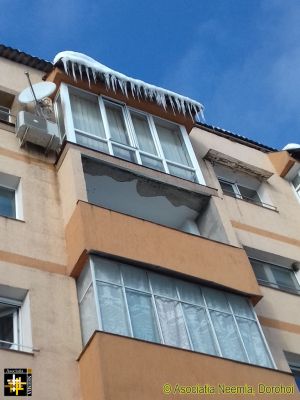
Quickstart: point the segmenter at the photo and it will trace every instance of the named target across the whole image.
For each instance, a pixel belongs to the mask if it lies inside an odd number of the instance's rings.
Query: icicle
[[[106,89],[109,89],[110,87],[110,77],[108,73],[105,73],[104,76],[105,81]]]
[[[62,60],[64,68],[65,73],[68,74],[69,74],[68,65],[68,60],[65,58],[62,59]]]
[[[143,98],[157,103],[157,104],[165,109],[166,109],[169,104],[175,114],[177,112],[191,115],[200,112],[203,120],[204,120],[203,107],[201,104],[188,98],[162,88],[151,85],[139,80],[134,79],[111,69],[89,57],[84,54],[68,51],[57,54],[54,59],[54,65],[60,61],[63,63],[65,74],[72,75],[75,82],[78,77],[76,75],[76,69],[78,67],[80,79],[83,79],[83,69],[84,67],[90,87],[91,85],[91,77],[96,84],[97,79],[104,79],[106,87],[115,91],[119,88],[128,98],[128,89],[129,89],[133,97],[138,99]]]
[[[96,76],[96,72],[94,68],[90,69],[92,70],[92,74],[94,83],[96,84],[97,79]]]
[[[80,64],[78,64],[79,71],[80,75],[80,79],[82,80],[82,65]]]
[[[89,69],[86,65],[85,69],[89,84],[89,88],[90,86],[90,78],[89,73]]]
[[[75,71],[75,63],[73,62],[71,63],[72,67],[72,75],[75,82],[77,82]]]

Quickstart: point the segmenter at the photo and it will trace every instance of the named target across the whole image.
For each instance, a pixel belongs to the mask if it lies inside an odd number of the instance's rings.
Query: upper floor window
[[[185,128],[182,126],[129,107],[124,104],[72,87],[62,84],[60,92],[56,102],[56,108],[61,135],[63,139],[67,128],[67,138],[84,146],[108,153],[121,158],[195,182],[204,184],[204,180],[197,162]],[[65,119],[60,118],[63,112]]]
[[[269,367],[273,367],[273,362],[265,341],[258,321],[252,306],[245,297],[239,296],[167,276],[106,258],[93,256],[89,264],[82,272],[77,282],[77,288],[84,345],[96,329],[122,335],[228,358]]]
[[[298,173],[292,181],[292,184],[300,200],[300,170]]]
[[[3,173],[0,172],[0,215],[12,218],[22,218],[21,211],[20,186],[20,178],[15,176]]]
[[[262,205],[261,199],[260,198],[256,190],[249,188],[233,182],[226,181],[225,179],[219,178],[219,182],[222,189],[224,193],[230,196],[237,198],[243,199],[256,204],[261,205]]]
[[[269,209],[276,210],[276,207],[271,204],[271,201],[268,193],[267,186],[264,182],[255,175],[250,174],[221,164],[215,163],[214,168],[216,174],[218,178],[219,183],[224,194],[229,196],[249,202]]]
[[[300,286],[295,276],[295,273],[290,269],[259,260],[251,258],[250,257],[250,261],[252,265],[257,279],[260,284],[268,286],[285,291],[293,293],[300,295]]]

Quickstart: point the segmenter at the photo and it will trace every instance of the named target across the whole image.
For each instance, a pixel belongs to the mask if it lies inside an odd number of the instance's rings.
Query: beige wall
[[[269,210],[246,202],[241,200],[231,198],[225,195],[224,202],[223,213],[229,215],[231,220],[249,226],[263,229],[271,233],[281,235],[291,239],[299,240],[300,236],[299,225],[300,227],[300,220],[299,203],[289,183],[278,175],[273,164],[267,154],[252,148],[216,135],[199,128],[193,128],[190,136],[196,155],[202,166],[206,166],[206,171],[204,174],[208,185],[217,187],[222,197],[222,192],[219,184],[211,168],[211,164],[207,161],[203,163],[203,158],[209,149],[213,149],[244,162],[254,166],[275,173],[267,181],[262,183],[266,193],[273,205],[278,209],[278,213]],[[299,251],[297,248],[293,254],[296,259],[300,259],[300,240],[299,243]],[[256,241],[253,236],[252,241],[254,247],[259,244],[260,237]],[[273,252],[272,246],[270,249],[266,248],[263,250]],[[244,244],[242,240],[240,244]]]
[[[1,129],[0,134],[0,172],[20,177],[20,182],[22,195],[23,215],[22,221],[7,218],[0,216],[0,251],[2,259],[9,260],[25,265],[34,266],[40,264],[40,268],[52,271],[64,273],[66,261],[66,254],[61,205],[55,168],[43,155],[29,154],[19,148],[18,140],[13,133]]]
[[[32,346],[39,350],[32,355],[8,350],[0,350],[0,368],[2,372],[4,368],[32,368],[33,380],[33,400],[49,400],[58,399],[79,400],[81,397],[80,393],[78,365],[76,360],[82,348],[81,343],[80,328],[75,281],[69,277],[51,273],[47,273],[34,269],[22,267],[0,261],[0,268],[1,284],[29,290],[31,326],[32,332]]]
[[[198,159],[202,167],[207,183],[218,188],[221,198],[218,199],[220,212],[224,221],[231,220],[231,224],[235,231],[236,238],[240,245],[263,252],[272,254],[274,258],[300,261],[300,205],[289,183],[278,175],[277,164],[273,164],[267,154],[260,151],[200,129],[194,128],[191,134],[192,143]],[[263,297],[258,303],[255,308],[261,322],[277,366],[282,369],[289,370],[286,360],[283,353],[284,350],[300,354],[300,296],[289,294],[270,288],[260,287]],[[264,184],[264,189],[272,204],[277,207],[278,213],[238,199],[223,195],[211,163],[202,159],[211,148],[239,160],[274,173]]]

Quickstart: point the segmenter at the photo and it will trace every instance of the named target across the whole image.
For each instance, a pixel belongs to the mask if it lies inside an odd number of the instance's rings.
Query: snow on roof
[[[286,146],[284,146],[282,150],[293,150],[300,149],[300,144],[292,143],[287,144]]]
[[[130,91],[133,97],[143,97],[152,101],[154,101],[166,110],[168,101],[174,112],[176,111],[185,114],[187,109],[190,115],[199,113],[202,119],[204,120],[203,112],[204,108],[202,104],[189,98],[163,88],[149,84],[143,81],[132,78],[109,68],[90,57],[81,53],[70,51],[64,51],[57,54],[52,63],[57,64],[60,60],[63,64],[66,75],[72,75],[76,82],[77,78],[76,73],[79,74],[81,80],[83,76],[83,71],[85,72],[90,85],[91,78],[96,84],[97,78],[101,77],[104,78],[106,86],[116,92],[117,88],[121,89],[122,93],[128,97],[128,90]]]

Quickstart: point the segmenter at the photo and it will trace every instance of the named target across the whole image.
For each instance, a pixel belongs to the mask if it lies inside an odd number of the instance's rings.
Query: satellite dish
[[[46,97],[50,96],[55,90],[56,88],[56,84],[51,82],[41,82],[28,87],[21,92],[18,97],[19,102],[23,104],[27,104],[32,102],[41,100]]]

